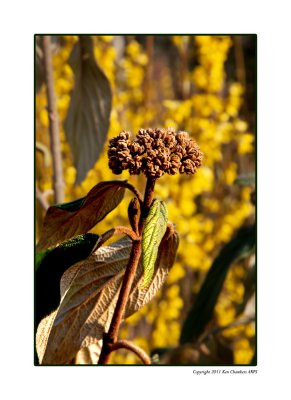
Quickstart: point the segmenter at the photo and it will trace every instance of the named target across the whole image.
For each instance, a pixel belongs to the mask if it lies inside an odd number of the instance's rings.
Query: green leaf
[[[56,309],[60,302],[60,281],[63,274],[70,266],[88,257],[99,240],[99,236],[94,234],[88,233],[88,234],[76,236],[75,238],[69,240],[54,248],[46,250],[36,254],[36,273],[35,277],[36,281],[35,302],[36,327],[42,319]]]
[[[254,173],[250,173],[250,174],[241,175],[236,179],[234,183],[240,186],[251,186],[255,185],[255,178],[256,178]]]
[[[142,238],[142,262],[144,270],[144,280],[143,284],[145,288],[148,286],[151,280],[153,275],[154,267],[158,252],[161,241],[165,233],[167,228],[168,218],[168,212],[164,201],[154,200],[147,216],[143,233]]]
[[[51,249],[47,249],[39,252],[36,252],[35,257],[35,269],[37,270],[39,267],[41,263],[47,254],[53,250]]]
[[[46,248],[53,247],[62,242],[77,235],[84,234],[90,230],[120,203],[124,196],[125,188],[120,185],[126,181],[109,181],[107,182],[102,182],[93,187],[85,197],[69,203],[61,204],[49,207],[45,216],[43,226],[40,233],[40,239],[37,248],[37,252]]]
[[[71,54],[69,61],[75,75],[75,85],[71,96],[71,100],[66,120],[64,126],[67,138],[73,153],[74,164],[77,170],[76,184],[80,184],[85,178],[87,173],[94,165],[98,159],[103,149],[106,139],[109,126],[109,121],[111,109],[112,97],[109,81],[95,61],[93,42],[92,37],[88,36],[80,36]]]
[[[83,198],[78,199],[71,202],[60,204],[56,204],[55,207],[68,211],[76,211],[80,209],[84,203],[84,202],[86,198],[87,197],[83,197]]]
[[[197,296],[196,300],[189,313],[186,319],[181,333],[180,342],[182,344],[189,342],[195,342],[203,332],[206,326],[210,321],[212,317],[214,308],[226,277],[228,271],[233,262],[240,258],[244,257],[251,253],[254,249],[256,239],[255,230],[255,225],[252,226],[240,228],[235,237],[228,243],[224,246],[214,261],[209,271]]]

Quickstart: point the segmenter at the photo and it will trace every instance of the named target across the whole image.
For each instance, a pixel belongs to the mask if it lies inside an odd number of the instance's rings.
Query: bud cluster
[[[179,173],[194,174],[199,166],[201,165],[203,156],[195,140],[191,139],[187,132],[180,132],[176,133],[173,128],[167,128],[165,129],[140,129],[138,134],[135,139],[131,139],[130,132],[123,131],[116,137],[110,140],[108,152],[109,160],[109,166],[115,174],[119,174],[124,170],[128,169],[131,174],[138,174],[142,172],[149,178],[155,179],[160,177],[165,173],[172,175]]]

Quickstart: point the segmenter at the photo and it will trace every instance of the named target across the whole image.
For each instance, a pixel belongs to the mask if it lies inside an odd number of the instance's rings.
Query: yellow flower
[[[253,135],[249,133],[244,133],[246,134],[241,135],[239,139],[238,152],[241,154],[245,154],[250,153],[253,151],[253,147],[254,137]]]
[[[137,56],[141,51],[141,48],[138,42],[134,41],[133,41],[129,43],[126,50],[128,55],[129,55],[133,58]]]
[[[102,40],[106,43],[110,43],[114,40],[114,36],[108,35],[103,35],[105,36],[101,36]]]
[[[253,356],[253,352],[251,348],[250,347],[247,349],[239,349],[234,352],[235,357],[234,358],[234,363],[237,364],[250,364],[251,361]]]
[[[176,262],[170,272],[167,278],[167,284],[171,284],[178,281],[184,277],[185,275],[185,269],[180,263]]]
[[[71,166],[67,168],[65,172],[65,181],[70,185],[71,185],[75,182],[76,174],[76,169],[72,166]]]
[[[167,290],[166,295],[167,297],[171,299],[174,298],[178,297],[179,293],[180,290],[178,285],[173,285]]]
[[[232,161],[226,169],[225,168],[224,174],[224,178],[227,185],[232,185],[235,180],[237,176],[237,172],[236,174],[237,168],[237,164],[233,162]]]
[[[233,307],[226,309],[221,313],[217,314],[217,316],[218,324],[221,326],[225,326],[231,323],[234,319],[235,315],[235,311]]]
[[[232,236],[233,230],[230,224],[226,223],[223,223],[217,234],[217,238],[218,237],[220,241],[225,242],[229,241],[230,240]]]
[[[245,132],[247,130],[248,126],[248,124],[246,122],[239,119],[238,120],[234,122],[235,129],[240,132]]]
[[[252,189],[249,187],[243,187],[241,191],[241,200],[245,202],[249,202],[251,197]]]
[[[46,109],[42,109],[39,114],[39,118],[41,123],[44,127],[48,127],[49,125],[49,120],[48,111]]]

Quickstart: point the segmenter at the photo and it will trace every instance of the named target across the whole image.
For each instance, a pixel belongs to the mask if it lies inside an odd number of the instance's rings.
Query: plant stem
[[[145,351],[133,343],[129,341],[125,340],[120,340],[110,345],[110,348],[111,352],[120,349],[126,349],[131,351],[137,355],[143,362],[143,363],[148,365],[151,364],[151,360],[150,358]]]
[[[189,97],[189,82],[187,78],[187,65],[188,59],[187,61],[188,49],[188,37],[186,36],[182,36],[182,45],[179,52],[180,60],[180,77],[181,97],[183,101]]]
[[[43,36],[43,52],[45,75],[47,94],[48,105],[49,121],[50,143],[51,150],[53,162],[53,181],[54,195],[55,203],[62,203],[64,200],[64,184],[61,153],[60,146],[59,126],[58,115],[56,105],[56,99],[55,95],[54,86],[52,64],[51,44],[51,40],[50,36]]]
[[[49,207],[50,206],[46,198],[46,195],[51,194],[50,191],[46,192],[41,192],[39,188],[36,185],[36,199],[37,199],[44,210],[46,212]]]
[[[141,209],[141,214],[139,224],[139,230],[141,236],[144,226],[146,217],[147,217],[151,204],[152,204],[154,192],[154,188],[156,180],[148,178],[147,181],[145,191],[144,202]]]
[[[148,213],[153,200],[154,190],[156,179],[152,179],[148,178],[145,190],[144,203],[144,218],[146,217]]]
[[[124,187],[132,191],[138,199],[141,205],[143,202],[142,196],[141,194],[137,188],[136,188],[131,184],[125,181],[114,181],[117,182],[120,187]]]
[[[118,227],[110,229],[100,236],[100,237],[93,249],[92,252],[93,253],[98,249],[107,241],[113,236],[115,235],[126,234],[130,239],[134,241],[139,240],[139,236],[131,229],[127,227],[122,226],[118,226]]]
[[[136,241],[140,239],[138,235],[130,228],[123,226],[119,226],[113,229],[115,234],[113,235],[125,234],[129,237],[134,241]]]
[[[108,364],[110,354],[112,350],[112,344],[117,342],[118,334],[120,326],[124,313],[136,271],[141,254],[142,248],[142,243],[141,239],[146,217],[150,208],[153,199],[155,180],[149,179],[148,178],[145,190],[144,201],[141,207],[141,214],[139,224],[140,228],[139,229],[140,239],[132,241],[133,243],[129,259],[116,305],[108,333],[104,334],[103,339],[103,344],[98,364]]]
[[[41,152],[43,154],[44,166],[46,168],[50,166],[51,162],[51,155],[48,148],[43,144],[37,141],[36,142],[35,147],[37,152],[38,151]]]
[[[154,40],[154,36],[146,36],[146,51],[148,59],[145,76],[144,85],[144,101],[145,107],[149,107],[150,103],[151,87],[153,68],[153,60]]]
[[[245,89],[246,86],[246,72],[244,55],[243,48],[242,37],[240,36],[234,36],[233,38],[234,44],[235,60],[236,76],[238,80]]]
[[[116,342],[122,318],[126,305],[132,284],[134,277],[141,253],[141,240],[133,242],[132,248],[128,264],[124,276],[122,285],[117,302],[112,319],[108,333],[104,334],[102,350],[99,359],[98,364],[105,364],[109,361],[109,357],[111,350],[110,345]]]

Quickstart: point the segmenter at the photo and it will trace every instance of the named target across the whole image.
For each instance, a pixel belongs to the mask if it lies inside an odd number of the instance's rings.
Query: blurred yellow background
[[[94,36],[95,58],[110,82],[113,94],[113,101],[108,140],[126,129],[136,134],[140,128],[173,126],[176,130],[185,130],[196,140],[204,155],[203,165],[194,176],[177,175],[173,176],[164,175],[156,184],[155,195],[167,203],[170,219],[175,225],[180,237],[177,259],[163,287],[154,300],[123,323],[119,338],[131,339],[149,353],[156,347],[174,347],[178,345],[182,324],[213,260],[223,245],[229,241],[237,229],[245,223],[253,222],[255,209],[251,201],[252,185],[243,186],[236,184],[236,178],[255,172],[254,134],[255,124],[255,61],[255,36]],[[65,182],[65,201],[70,201],[83,196],[97,183],[104,180],[127,179],[142,191],[145,185],[144,176],[130,176],[127,171],[117,177],[108,169],[107,144],[101,156],[80,186],[74,186],[76,171],[73,165],[71,150],[66,140],[63,124],[66,116],[74,83],[74,75],[67,61],[78,36],[63,36],[59,47],[54,52],[53,63],[57,104],[60,121],[61,144]],[[245,289],[244,282],[250,263],[245,261],[236,263],[230,270],[216,306],[211,328],[224,327],[234,322],[238,317],[236,310],[243,300]],[[255,326],[252,322],[224,329],[220,333],[227,346],[233,351],[235,364],[248,364],[254,355]],[[46,92],[44,84],[36,96],[36,140],[49,148],[48,118]],[[132,194],[127,192],[124,201],[100,223],[92,231],[100,234],[117,225],[127,225],[127,206]],[[44,192],[52,189],[52,165],[45,165],[42,154],[36,153],[36,173],[37,187]],[[131,364],[138,361],[131,352],[117,351],[112,357],[111,363]],[[45,213],[37,203],[36,234],[41,224]],[[251,313],[255,312],[252,304]]]

